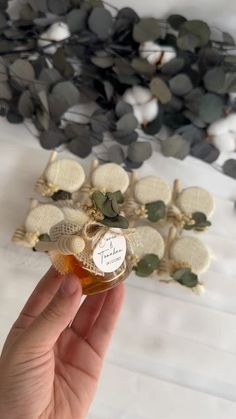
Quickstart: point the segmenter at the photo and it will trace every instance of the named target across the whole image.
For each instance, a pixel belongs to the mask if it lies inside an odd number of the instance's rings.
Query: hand
[[[11,330],[4,346],[0,361],[0,419],[84,419],[94,396],[104,357],[107,348],[122,304],[124,290],[122,285],[105,293],[87,297],[78,310],[81,297],[81,288],[78,278],[73,275],[62,277],[52,267],[37,286]]]

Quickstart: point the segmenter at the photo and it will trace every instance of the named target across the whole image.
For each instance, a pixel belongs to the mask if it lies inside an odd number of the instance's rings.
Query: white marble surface
[[[208,188],[214,195],[216,202],[216,212],[214,216],[212,229],[204,236],[212,251],[213,261],[209,272],[202,278],[206,286],[206,294],[199,298],[188,290],[177,285],[165,285],[149,279],[136,279],[133,275],[127,282],[126,300],[122,312],[107,358],[96,398],[90,410],[88,419],[234,419],[236,415],[236,263],[235,255],[236,237],[236,214],[233,207],[233,202],[236,198],[236,184],[234,180],[224,176],[208,165],[189,157],[183,162],[171,159],[166,159],[156,153],[141,169],[141,175],[157,173],[171,182],[177,175],[186,186],[196,184]],[[1,163],[0,168],[0,250],[1,270],[0,283],[1,287],[0,300],[0,346],[24,302],[49,264],[47,257],[16,246],[9,242],[15,227],[20,225],[27,210],[27,200],[31,197],[34,183],[38,175],[42,170],[48,157],[48,152],[40,148],[37,143],[23,126],[11,126],[1,119],[0,140]]]

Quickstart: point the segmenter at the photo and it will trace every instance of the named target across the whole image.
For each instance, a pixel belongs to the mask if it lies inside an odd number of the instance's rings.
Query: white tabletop
[[[189,290],[177,285],[165,285],[150,279],[138,279],[133,276],[127,281],[125,304],[106,361],[96,398],[90,410],[89,419],[236,419],[236,260],[235,256],[236,236],[236,215],[233,204],[236,199],[236,185],[235,180],[228,178],[208,165],[189,157],[183,162],[173,159],[166,159],[156,152],[153,156],[140,170],[141,175],[158,174],[170,181],[178,176],[184,185],[200,185],[210,190],[214,195],[216,202],[216,209],[211,230],[203,236],[212,251],[213,259],[209,272],[202,277],[206,287],[206,294],[201,297],[195,295]],[[28,199],[32,196],[34,182],[44,167],[49,153],[40,148],[37,142],[23,126],[11,126],[1,118],[0,143],[1,164],[0,169],[0,188],[1,200],[0,233],[1,283],[0,304],[0,344],[1,346],[11,325],[27,297],[49,265],[48,258],[44,255],[22,248],[10,243],[10,239],[15,227],[21,225],[27,210]],[[86,167],[86,161],[81,162]]]

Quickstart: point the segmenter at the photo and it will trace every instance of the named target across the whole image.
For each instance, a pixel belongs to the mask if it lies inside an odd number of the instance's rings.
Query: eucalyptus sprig
[[[124,198],[121,192],[117,191],[112,193],[108,192],[104,194],[99,191],[95,191],[92,195],[92,201],[99,211],[103,214],[104,218],[100,222],[105,225],[112,228],[117,228],[128,229],[129,223],[127,219],[119,214],[120,212],[119,204],[123,203]]]
[[[192,272],[191,268],[184,268],[176,271],[171,277],[180,284],[189,288],[193,288],[197,286],[199,282],[198,281],[198,276]]]
[[[71,152],[84,159],[94,151],[94,147],[103,143],[109,131],[113,144],[104,150],[102,161],[112,161],[122,165],[128,170],[136,169],[153,154],[150,141],[139,141],[145,132],[151,141],[159,141],[157,136],[163,125],[169,128],[171,135],[161,142],[161,150],[164,156],[183,159],[190,155],[209,163],[213,162],[219,157],[222,142],[229,141],[228,147],[235,149],[234,138],[209,137],[209,127],[221,118],[224,123],[225,115],[235,112],[236,73],[235,42],[231,35],[220,30],[215,41],[214,32],[208,23],[198,19],[188,19],[180,15],[171,15],[165,20],[152,17],[141,17],[130,7],[114,9],[114,15],[110,11],[111,7],[106,1],[98,0],[27,0],[19,5],[19,16],[13,19],[8,11],[8,0],[1,0],[0,5],[0,116],[5,116],[10,123],[18,124],[30,118],[37,127],[40,144],[47,149],[54,149],[64,143]],[[225,174],[236,179],[236,159],[230,159],[225,162],[222,168]],[[75,111],[73,106],[93,102],[96,109],[92,115]]]
[[[198,231],[200,232],[205,230],[206,228],[211,226],[212,224],[207,218],[207,217],[204,213],[200,212],[196,212],[192,214],[192,217],[193,223],[189,224],[185,224],[184,227],[185,230],[193,230]]]

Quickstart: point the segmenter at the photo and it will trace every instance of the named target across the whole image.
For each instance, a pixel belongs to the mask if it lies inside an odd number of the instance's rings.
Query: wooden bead
[[[148,176],[141,179],[137,182],[134,188],[134,195],[137,201],[142,204],[146,204],[157,201],[163,201],[166,205],[171,199],[171,190],[169,185],[159,177],[152,176]]]

